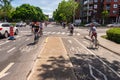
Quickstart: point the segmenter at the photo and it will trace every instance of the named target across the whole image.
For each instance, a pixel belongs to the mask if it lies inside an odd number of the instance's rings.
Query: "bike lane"
[[[67,54],[66,50],[64,46],[61,38],[59,37],[48,37],[47,39],[46,37],[45,44],[42,49],[39,55],[38,56],[34,66],[27,80],[77,80],[74,73],[72,67],[73,69],[73,67]]]

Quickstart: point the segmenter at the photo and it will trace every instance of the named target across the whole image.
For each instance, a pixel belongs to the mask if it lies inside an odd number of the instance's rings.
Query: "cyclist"
[[[33,23],[32,21],[32,30],[35,36],[34,38],[35,42],[39,37],[40,27],[39,28],[40,23],[38,21],[34,21]]]
[[[43,35],[43,25],[41,21],[39,25],[40,31],[39,30],[40,36]]]
[[[74,26],[71,22],[69,26],[70,32],[70,34],[73,35],[74,30]]]
[[[94,36],[97,41],[97,35],[96,26],[92,23],[91,22],[90,27],[89,36],[91,36],[92,42],[93,40],[93,38]],[[91,34],[92,35],[90,35],[90,34]]]

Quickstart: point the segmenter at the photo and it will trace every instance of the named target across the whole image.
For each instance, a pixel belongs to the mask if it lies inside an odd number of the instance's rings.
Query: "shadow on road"
[[[72,71],[71,73],[72,67],[68,66],[65,66],[68,64],[69,60],[65,60],[64,57],[60,56],[58,57],[49,57],[49,60],[48,58],[47,63],[52,63],[50,64],[46,64],[46,63],[40,66],[41,68],[37,70],[41,72],[42,70],[42,73],[38,75],[38,77],[42,77],[43,78],[38,80],[76,80],[74,77]]]
[[[64,59],[62,56],[56,57],[58,58],[54,57],[48,57],[50,58],[46,61],[50,63],[51,64],[46,64],[46,63],[40,66],[40,69],[37,70],[40,72],[42,71],[43,72],[36,76],[41,77],[42,77],[42,80],[48,80],[46,79],[57,80],[74,80],[76,79],[72,76],[75,74],[78,79],[79,80],[94,80],[96,76],[97,79],[98,77],[98,80],[120,80],[120,77],[116,74],[120,75],[119,73],[120,69],[120,62],[116,61],[111,62],[107,61],[107,59],[99,57],[95,57],[94,55],[76,54],[74,55],[77,57],[70,57],[70,59],[72,63],[75,66],[73,67],[65,66],[69,61]],[[71,71],[72,69],[74,72],[73,74]],[[117,73],[117,74],[114,72],[112,70],[116,71]],[[102,62],[103,60],[104,62],[104,63]]]
[[[120,77],[117,76],[115,72],[111,71],[113,70],[117,72],[118,75],[120,67],[120,62],[116,61],[113,61],[112,63],[106,60],[105,58],[97,57],[93,55],[77,54],[74,55],[77,57],[72,57],[70,58],[74,66],[76,66],[76,68],[74,69],[76,73],[76,75],[78,79],[79,80],[95,80],[91,78],[95,77],[99,79],[97,80],[120,80]]]

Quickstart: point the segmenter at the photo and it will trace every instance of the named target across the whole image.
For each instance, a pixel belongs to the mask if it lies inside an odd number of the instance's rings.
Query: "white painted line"
[[[52,32],[47,32],[47,34],[50,34]]]
[[[90,44],[86,41],[82,41],[86,44],[88,45]]]
[[[78,37],[80,34],[81,33],[77,33]]]
[[[59,34],[60,34],[60,32],[56,33]]]
[[[93,75],[93,71],[92,70],[91,65],[89,65],[89,68],[91,76],[96,80],[98,80],[98,78],[97,78]]]
[[[2,42],[1,41],[0,46],[9,42],[11,41],[5,41],[7,42]]]
[[[7,51],[7,53],[10,53],[11,52],[15,49],[17,48],[15,47],[13,47],[13,48]]]
[[[53,34],[55,34],[55,32],[50,33]]]
[[[75,35],[75,33],[72,34]]]
[[[18,35],[17,34],[16,38],[22,37]]]
[[[66,33],[64,32],[60,33],[64,35]]]
[[[6,73],[14,64],[15,63],[10,63],[9,65],[0,72],[0,78],[4,77],[5,76],[9,74],[7,73]]]
[[[24,41],[26,41],[30,40],[30,38],[28,38]]]
[[[90,73],[92,77],[96,80],[100,80],[94,76],[93,73],[92,69],[96,70],[96,71],[102,75],[103,75],[104,79],[104,80],[108,80],[105,74],[104,74],[100,71],[94,67],[89,64]]]
[[[28,33],[32,31],[21,31],[19,32],[23,32]]]
[[[44,34],[48,32],[44,31],[43,34]]]
[[[68,36],[70,33],[67,33]]]
[[[89,52],[92,54],[98,59],[105,65],[112,71],[114,72],[112,73],[115,73],[119,78],[120,76],[120,74],[119,74],[113,69],[108,65],[101,59],[97,56],[91,51],[88,49],[76,39],[74,37],[73,39],[77,42],[84,48]]]
[[[70,40],[67,41],[71,44],[72,44],[72,41]]]

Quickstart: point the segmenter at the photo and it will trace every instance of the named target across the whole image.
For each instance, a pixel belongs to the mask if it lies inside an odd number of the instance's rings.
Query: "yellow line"
[[[45,41],[47,44],[48,40],[48,36]]]

